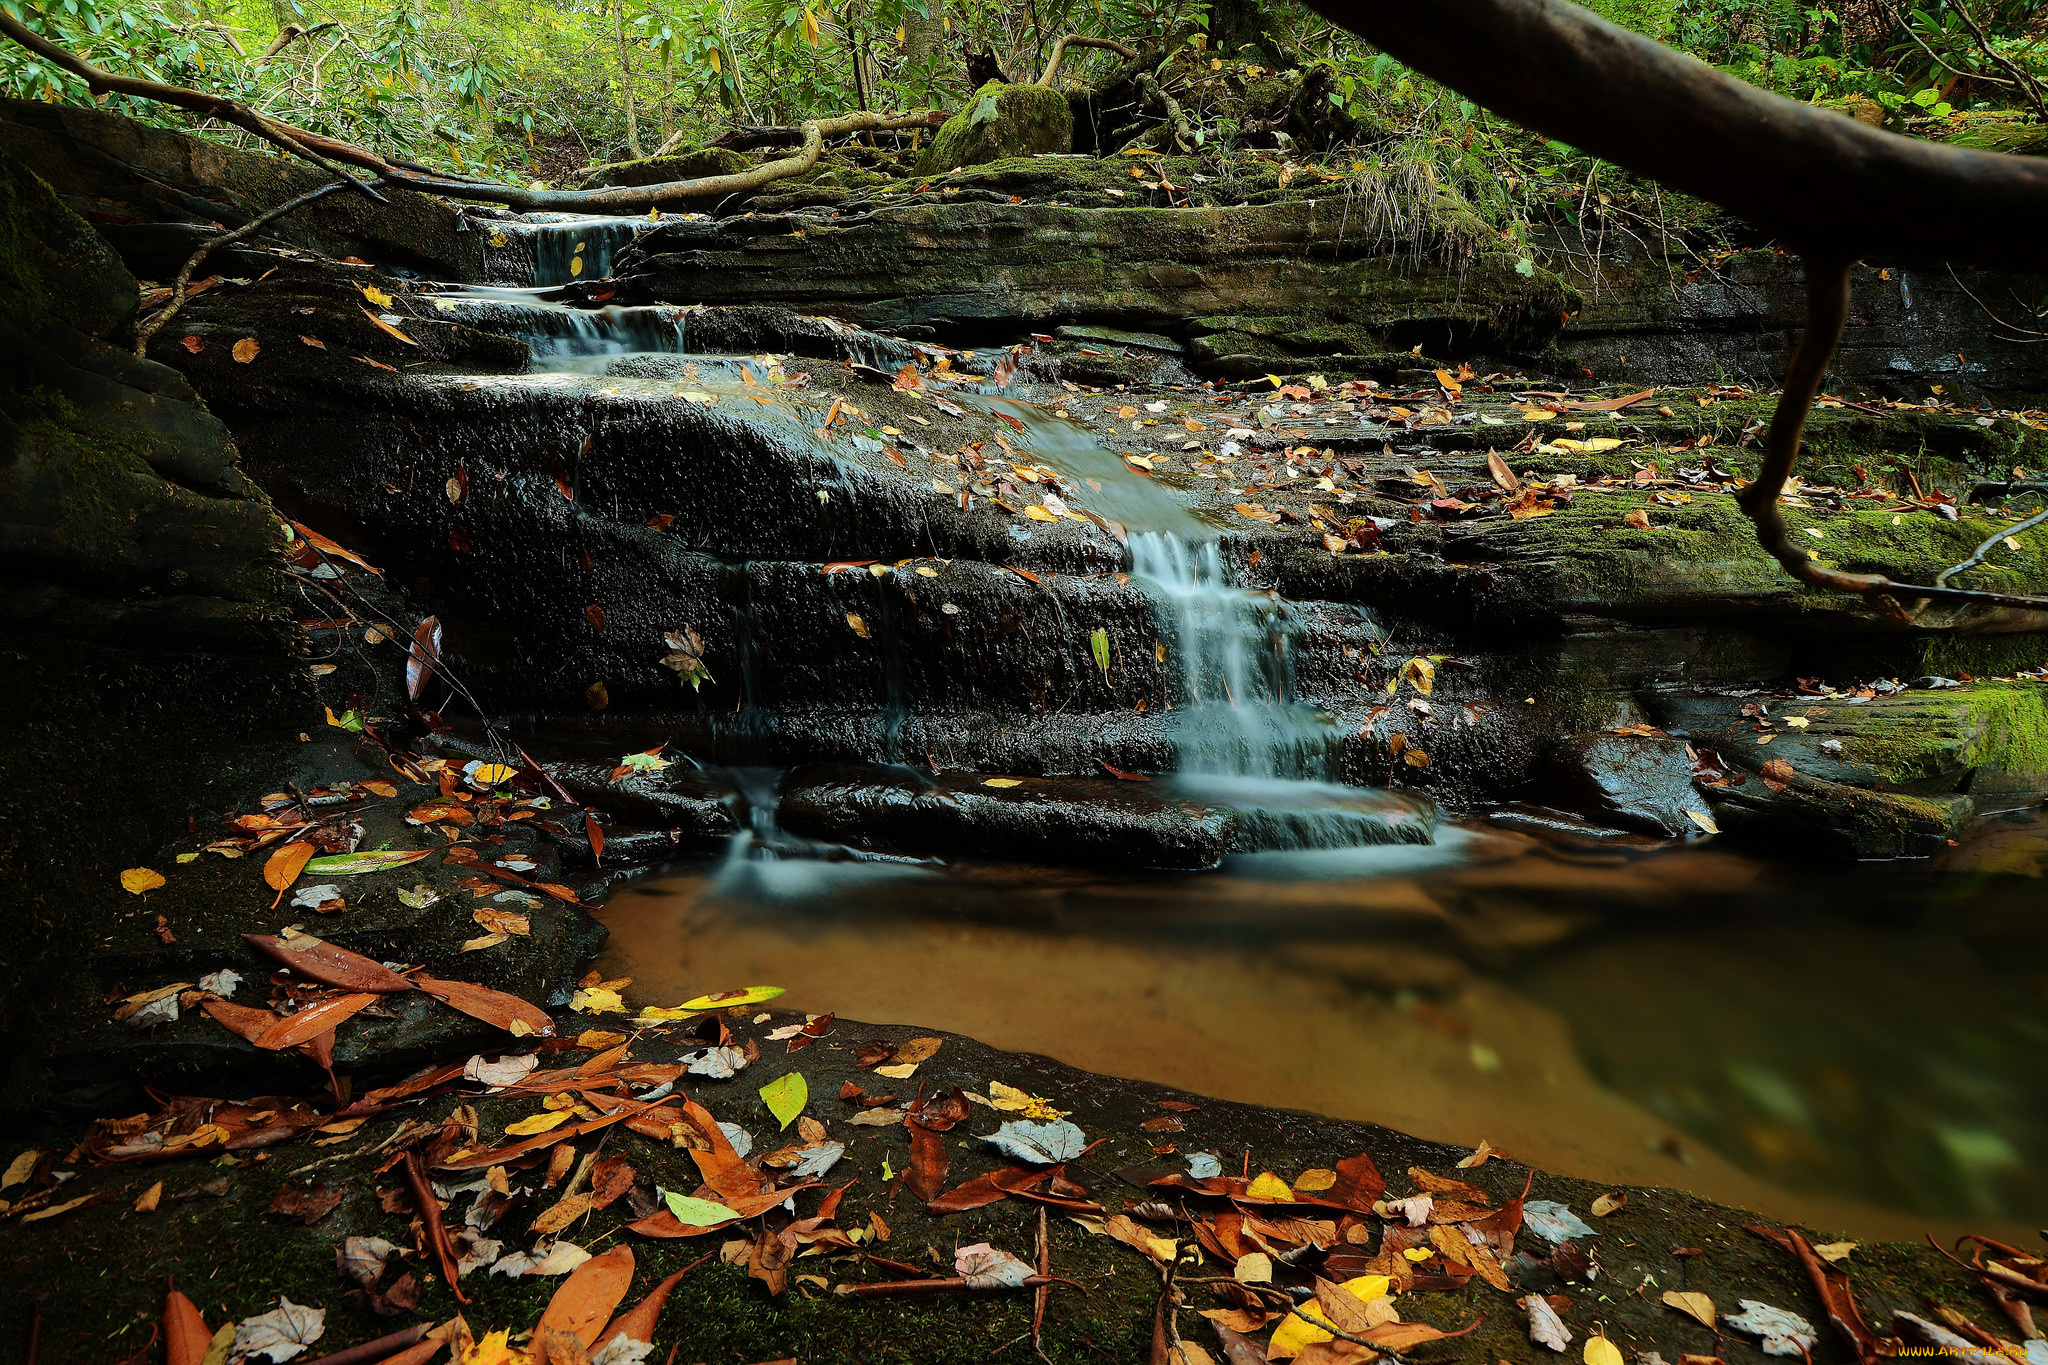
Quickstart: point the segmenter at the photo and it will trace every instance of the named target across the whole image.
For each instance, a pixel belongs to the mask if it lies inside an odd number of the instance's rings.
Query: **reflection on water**
[[[2042,974],[2048,821],[2028,815],[1993,820],[1937,866],[1784,866],[1717,847],[1595,848],[1549,843],[1481,824],[1443,831],[1438,846],[1260,856],[1205,877],[1129,877],[988,864],[941,868],[807,862],[736,877],[730,863],[678,868],[615,894],[603,915],[614,933],[603,970],[636,977],[635,998],[661,1004],[740,984],[784,984],[790,1006],[872,1021],[924,1023],[1106,1073],[1151,1079],[1218,1096],[1360,1118],[1467,1146],[1481,1139],[1549,1169],[1607,1180],[1665,1184],[1864,1238],[1973,1228],[2019,1241],[2048,1214],[2048,978]]]

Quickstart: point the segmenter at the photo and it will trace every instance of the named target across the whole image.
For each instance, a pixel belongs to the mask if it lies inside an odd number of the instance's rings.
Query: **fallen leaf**
[[[1674,1291],[1665,1291],[1661,1300],[1663,1304],[1696,1320],[1709,1329],[1715,1326],[1716,1310],[1712,1300],[1708,1295],[1694,1291]]]
[[[807,1083],[802,1073],[790,1072],[760,1088],[759,1094],[782,1129],[786,1129],[804,1109],[808,1099]]]
[[[300,1045],[329,1031],[380,999],[378,993],[362,992],[328,1000],[284,1017],[251,1042],[267,1050],[279,1050]]]
[[[1520,1300],[1529,1317],[1529,1334],[1532,1342],[1558,1352],[1566,1351],[1573,1334],[1565,1326],[1547,1300],[1540,1295],[1530,1294]]]
[[[759,1004],[776,998],[785,993],[785,988],[768,986],[752,986],[736,990],[701,996],[686,1002],[678,1008],[694,1011],[719,1009]]]
[[[244,939],[259,951],[310,980],[348,990],[382,993],[412,990],[414,983],[371,959],[305,934],[295,935],[289,942],[271,935],[243,934]]]
[[[241,364],[252,363],[259,353],[260,345],[254,337],[245,337],[234,344],[231,351],[234,361]]]
[[[1591,1338],[1587,1341],[1583,1353],[1584,1365],[1625,1365],[1619,1348],[1611,1341],[1603,1335]]]
[[[1626,1206],[1628,1201],[1625,1193],[1617,1192],[1609,1192],[1596,1197],[1590,1205],[1590,1212],[1597,1217],[1607,1217]]]
[[[479,985],[442,980],[419,973],[412,978],[412,984],[460,1012],[522,1036],[552,1037],[554,1033],[553,1021],[546,1012],[516,996]]]
[[[139,867],[125,870],[120,874],[120,883],[125,890],[132,894],[139,894],[166,885],[166,879],[160,874],[151,869]]]
[[[1726,1327],[1762,1338],[1761,1349],[1767,1355],[1806,1358],[1819,1341],[1813,1325],[1799,1315],[1753,1300],[1744,1299],[1740,1301],[1744,1312],[1723,1319]]]
[[[1075,1125],[1062,1119],[1046,1124],[1014,1119],[1001,1125],[997,1133],[983,1139],[1009,1156],[1031,1164],[1052,1165],[1078,1158],[1087,1146],[1085,1134]]]
[[[315,848],[311,843],[294,841],[280,847],[265,861],[264,876],[266,883],[275,890],[282,891],[290,887],[314,856]]]
[[[1032,1274],[1031,1266],[1017,1258],[986,1243],[979,1243],[957,1249],[955,1256],[955,1271],[971,1289],[993,1289],[1021,1287]]]
[[[430,856],[435,850],[372,850],[314,858],[305,864],[304,872],[318,877],[363,875],[411,864]]]
[[[632,1247],[622,1245],[579,1264],[552,1297],[535,1332],[535,1345],[542,1348],[533,1356],[533,1365],[544,1365],[555,1356],[548,1343],[550,1333],[563,1333],[572,1337],[587,1352],[630,1287],[636,1265]],[[567,1361],[556,1359],[556,1365],[568,1365]]]
[[[278,1309],[246,1319],[237,1324],[231,1355],[238,1360],[260,1355],[275,1365],[280,1365],[298,1356],[324,1333],[325,1310],[293,1304],[288,1298],[280,1296]]]

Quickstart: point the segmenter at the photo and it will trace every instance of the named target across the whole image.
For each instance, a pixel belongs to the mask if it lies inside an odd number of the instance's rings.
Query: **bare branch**
[[[500,204],[522,210],[612,213],[643,211],[683,201],[710,199],[755,191],[771,183],[805,173],[817,164],[826,139],[869,130],[885,131],[932,125],[943,117],[928,111],[892,116],[862,111],[833,118],[809,120],[802,125],[804,142],[798,153],[736,173],[642,186],[576,190],[539,190],[394,172],[386,175],[386,183],[453,197]]]
[[[377,203],[388,202],[370,186],[342,170],[313,147],[344,148],[362,157],[369,154],[268,119],[237,101],[186,88],[113,73],[91,64],[31,29],[4,9],[0,9],[0,33],[55,65],[83,79],[94,93],[116,93],[181,107],[238,126],[291,153],[317,165]]]
[[[1065,53],[1071,47],[1113,51],[1127,60],[1134,58],[1139,54],[1136,50],[1112,40],[1088,37],[1071,33],[1062,36],[1056,41],[1044,70],[1036,83],[1041,86],[1052,86]]]
[[[137,327],[134,353],[139,357],[145,356],[149,342],[184,306],[190,281],[198,266],[213,250],[250,237],[286,214],[346,186],[340,180],[321,185],[269,210],[241,227],[208,240],[184,263],[174,281],[172,297],[159,312]]]

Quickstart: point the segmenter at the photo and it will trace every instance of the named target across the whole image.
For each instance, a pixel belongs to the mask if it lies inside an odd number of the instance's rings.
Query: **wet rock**
[[[1698,837],[1704,829],[1687,811],[1709,816],[1708,802],[1695,791],[1686,741],[1670,738],[1599,734],[1572,736],[1560,744],[1551,761],[1546,797],[1551,803],[1566,806],[1602,824],[1671,838]]]
[[[946,121],[918,161],[918,173],[926,175],[1013,158],[1069,151],[1073,141],[1073,117],[1064,95],[1051,87],[989,83],[982,86],[959,112]]]
[[[895,851],[934,850],[985,858],[1019,858],[1049,862],[1196,870],[1216,866],[1227,855],[1275,849],[1429,842],[1436,812],[1428,801],[1379,791],[1279,792],[1223,779],[1208,787],[1187,779],[1135,782],[1117,779],[1001,777],[830,766],[796,769],[785,782],[777,810],[778,820],[791,831],[851,845]]]
[[[279,600],[275,553],[281,542],[269,501],[238,469],[230,436],[174,370],[131,356],[117,346],[135,309],[137,282],[88,225],[17,159],[0,155],[0,443],[0,683],[20,713],[0,742],[0,861],[22,873],[0,880],[0,918],[11,930],[0,950],[0,1025],[21,1042],[0,1091],[10,1104],[33,1104],[41,1091],[39,1066],[53,1023],[99,995],[85,966],[86,946],[116,912],[117,875],[270,747],[311,697],[301,658],[303,638]],[[82,792],[92,813],[79,819]]]
[[[1924,856],[1938,851],[1971,815],[2031,806],[2048,793],[2048,701],[2038,684],[2023,681],[1927,691],[1913,690],[1859,701],[1842,696],[1781,700],[1767,697],[1666,694],[1649,699],[1653,715],[1732,768],[1744,781],[1706,789],[1722,821],[1794,841],[1811,840],[1864,857]]]

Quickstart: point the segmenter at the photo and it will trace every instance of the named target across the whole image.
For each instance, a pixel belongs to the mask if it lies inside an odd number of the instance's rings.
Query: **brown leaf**
[[[559,1232],[592,1210],[594,1201],[590,1194],[576,1194],[562,1200],[535,1219],[531,1226],[531,1231],[537,1234],[551,1234]],[[559,1153],[567,1148],[557,1148]]]
[[[378,993],[362,992],[334,998],[280,1019],[251,1041],[260,1048],[276,1050],[297,1046],[333,1029],[378,1000]]]
[[[441,637],[441,625],[437,616],[429,616],[421,621],[414,631],[405,670],[408,697],[415,701],[419,699],[439,660]]]
[[[604,631],[606,627],[607,617],[602,607],[596,604],[590,604],[584,610],[584,615],[594,629],[600,632]]]
[[[1642,508],[1633,508],[1623,518],[1624,524],[1635,529],[1651,530],[1651,523],[1646,510]]]
[[[260,351],[260,345],[254,337],[245,337],[234,344],[231,351],[234,361],[241,364],[252,363]]]
[[[699,1260],[673,1273],[654,1287],[635,1307],[617,1316],[601,1331],[597,1339],[600,1345],[609,1342],[622,1333],[634,1341],[651,1342],[667,1299],[681,1278],[703,1261]]]
[[[264,869],[264,879],[272,889],[282,892],[293,884],[315,853],[314,844],[302,841],[293,841],[280,846],[267,860]]]
[[[944,1040],[936,1037],[918,1037],[907,1040],[896,1048],[893,1055],[893,1062],[898,1065],[919,1064],[937,1054]]]
[[[414,989],[414,983],[369,958],[307,935],[300,935],[288,942],[272,935],[244,934],[243,938],[259,951],[310,980],[348,990],[385,993]]]
[[[1486,462],[1490,476],[1496,485],[1506,492],[1513,493],[1520,490],[1521,482],[1498,453],[1490,450]]]
[[[483,986],[434,978],[421,973],[413,977],[413,984],[458,1011],[508,1030],[518,1036],[551,1037],[554,1032],[553,1022],[546,1012],[518,997]]]
[[[187,335],[181,339],[179,344],[191,354],[198,354],[204,347],[204,341],[196,335]]]
[[[163,1316],[163,1332],[166,1343],[165,1365],[202,1365],[210,1345],[212,1334],[193,1301],[176,1289],[167,1294]]]
[[[1774,758],[1763,764],[1760,773],[1765,786],[1773,793],[1784,792],[1790,785],[1797,772],[1790,762],[1782,758]]]
[[[549,1332],[562,1332],[573,1337],[586,1351],[597,1342],[598,1333],[608,1321],[630,1286],[636,1261],[630,1246],[619,1246],[576,1267],[552,1298],[535,1333],[535,1345],[548,1341]],[[545,1365],[552,1356],[552,1344],[535,1352],[533,1365]]]
[[[318,1222],[339,1206],[343,1192],[316,1181],[301,1182],[288,1179],[280,1188],[266,1212],[284,1217],[296,1218],[308,1226]]]
[[[1439,1176],[1418,1167],[1410,1167],[1408,1173],[1418,1189],[1439,1197],[1444,1197],[1475,1204],[1490,1205],[1493,1201],[1486,1192],[1468,1183],[1451,1178]]]
[[[325,343],[316,337],[302,334],[299,338],[303,344],[309,347],[323,350],[327,349]]]

